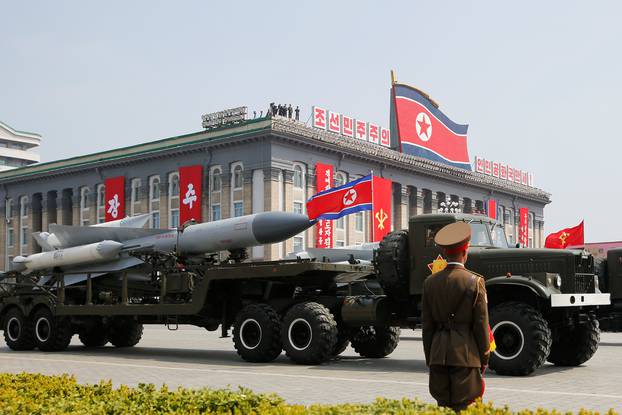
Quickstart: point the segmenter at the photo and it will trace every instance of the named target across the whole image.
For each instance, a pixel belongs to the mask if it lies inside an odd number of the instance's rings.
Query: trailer
[[[140,341],[144,324],[164,324],[173,330],[180,324],[190,324],[212,331],[220,329],[222,337],[227,337],[232,327],[234,348],[243,359],[250,362],[270,362],[284,351],[295,363],[314,364],[321,363],[342,352],[351,340],[361,354],[379,357],[368,327],[354,339],[357,329],[373,324],[381,331],[391,334],[393,347],[381,350],[384,356],[393,351],[399,340],[399,329],[383,326],[388,317],[381,305],[385,298],[379,285],[372,280],[374,269],[369,265],[334,263],[298,259],[294,260],[244,263],[187,264],[183,267],[169,255],[154,255],[148,260],[154,264],[150,275],[136,275],[129,271],[98,277],[103,271],[80,278],[69,273],[57,272],[50,276],[5,273],[0,281],[0,320],[7,345],[14,350],[60,351],[66,348],[75,333],[86,347],[101,347],[109,342],[116,347],[132,347]]]

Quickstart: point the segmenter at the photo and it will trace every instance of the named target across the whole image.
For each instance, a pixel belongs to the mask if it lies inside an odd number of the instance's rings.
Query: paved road
[[[432,402],[427,387],[427,374],[423,356],[420,332],[404,331],[400,345],[390,357],[385,359],[366,359],[358,357],[350,347],[339,359],[320,366],[294,365],[283,355],[270,364],[247,364],[239,359],[233,348],[231,339],[222,339],[216,334],[192,327],[181,327],[177,332],[169,332],[166,328],[148,326],[140,344],[133,349],[117,349],[110,347],[86,350],[75,337],[68,351],[58,353],[28,352],[13,352],[4,346],[0,347],[0,367],[3,372],[41,372],[47,374],[72,373],[81,382],[95,383],[102,379],[112,379],[115,384],[135,385],[141,382],[165,383],[170,386],[209,387],[246,386],[258,392],[277,392],[289,402],[307,404],[316,403],[367,402],[378,396],[394,398],[415,397]],[[622,334],[602,334],[600,348],[595,357],[582,367],[572,368],[558,368],[548,364],[530,377],[514,378],[491,375],[487,377],[487,399],[498,405],[508,404],[514,410],[539,407],[564,410],[575,410],[581,407],[602,412],[612,407],[622,413],[622,391],[620,387],[622,368]]]

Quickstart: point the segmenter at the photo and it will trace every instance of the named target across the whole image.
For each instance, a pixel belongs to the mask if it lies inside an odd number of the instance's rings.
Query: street
[[[394,353],[385,359],[362,359],[350,348],[339,358],[321,366],[304,366],[292,364],[284,354],[271,364],[252,364],[244,362],[237,356],[230,338],[220,339],[217,333],[185,325],[172,332],[161,326],[146,326],[143,338],[139,345],[129,349],[117,349],[111,346],[98,349],[85,349],[75,335],[68,351],[53,353],[11,351],[5,346],[0,347],[0,363],[3,372],[38,372],[46,374],[71,373],[81,382],[95,383],[103,379],[111,379],[115,385],[146,383],[165,384],[172,386],[224,388],[243,386],[258,392],[275,392],[291,403],[311,404],[318,403],[368,402],[379,396],[394,398],[408,397],[433,402],[427,387],[427,374],[419,331],[403,330],[400,344]],[[548,364],[530,377],[505,377],[488,374],[485,401],[493,401],[497,406],[509,405],[512,410],[541,408],[564,410],[590,409],[603,412],[610,408],[622,410],[622,393],[618,387],[622,370],[622,333],[604,333],[601,337],[601,345],[595,356],[583,366],[574,368],[560,368]]]

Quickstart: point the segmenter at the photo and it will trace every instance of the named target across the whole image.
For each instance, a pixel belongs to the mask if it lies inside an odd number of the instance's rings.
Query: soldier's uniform
[[[424,283],[422,307],[423,342],[426,362],[430,370],[429,387],[431,395],[435,398],[440,406],[446,406],[459,411],[483,394],[482,374],[483,368],[488,365],[490,343],[488,327],[487,297],[483,278],[477,274],[466,269],[461,262],[449,262],[444,270],[431,275]],[[467,248],[471,233],[469,225],[463,222],[457,222],[442,228],[435,237],[435,242],[447,252],[455,252]]]

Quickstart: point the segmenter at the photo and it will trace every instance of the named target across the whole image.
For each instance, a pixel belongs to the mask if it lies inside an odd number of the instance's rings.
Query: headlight
[[[555,278],[555,285],[557,289],[561,288],[562,284],[562,279],[560,275],[557,275]]]

